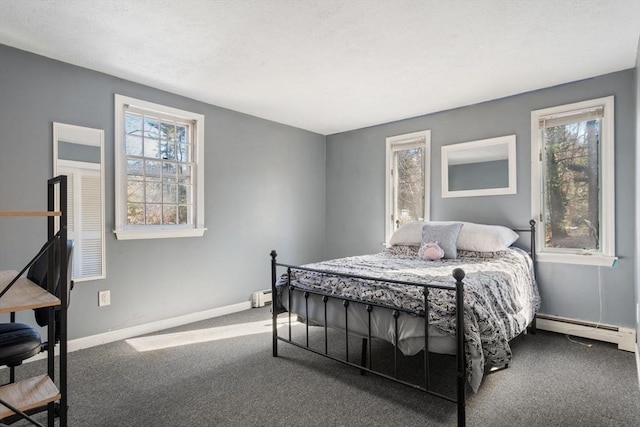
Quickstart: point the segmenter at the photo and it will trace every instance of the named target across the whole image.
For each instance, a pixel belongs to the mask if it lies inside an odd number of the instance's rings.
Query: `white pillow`
[[[484,252],[495,252],[505,250],[510,246],[518,239],[519,235],[511,229],[502,226],[478,224],[474,223],[463,222],[463,226],[458,236],[457,244],[457,248],[461,250]]]
[[[389,242],[391,246],[399,245],[402,246],[420,246],[422,239],[422,228],[426,222],[420,221],[413,221],[405,224],[399,227],[393,234]]]
[[[462,250],[482,252],[495,252],[504,250],[510,246],[518,239],[519,235],[511,229],[503,226],[478,224],[467,222],[461,222],[463,225],[459,233],[457,241],[457,249]],[[427,222],[419,221],[415,221],[403,225],[394,232],[389,242],[390,245],[414,246],[419,247],[422,240],[422,227]],[[431,221],[431,223],[438,224],[451,224],[455,222],[451,221]]]

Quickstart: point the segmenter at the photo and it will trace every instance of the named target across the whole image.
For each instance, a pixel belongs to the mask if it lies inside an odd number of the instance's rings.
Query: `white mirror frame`
[[[101,269],[100,273],[89,276],[73,278],[74,282],[86,281],[106,278],[105,241],[105,179],[104,156],[104,130],[53,122],[53,176],[59,175],[62,168],[72,166],[74,163],[87,165],[87,163],[81,162],[76,162],[69,160],[59,159],[59,142],[64,142],[95,147],[99,147],[100,153],[99,173],[100,175],[100,195],[101,225],[100,233],[101,247]],[[79,245],[76,245],[75,252]]]
[[[441,172],[442,194],[442,198],[482,196],[517,194],[516,167],[516,135],[506,136],[449,145],[441,147]],[[507,150],[508,170],[508,187],[475,189],[469,190],[449,190],[449,158],[453,156],[453,153],[460,154],[465,151],[475,150],[481,148],[491,149],[504,144]],[[496,160],[495,158],[486,158],[476,161],[481,162]]]

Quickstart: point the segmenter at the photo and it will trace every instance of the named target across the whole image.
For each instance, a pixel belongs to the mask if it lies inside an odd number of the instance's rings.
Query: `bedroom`
[[[107,279],[77,283],[70,311],[70,340],[80,347],[123,337],[116,332],[141,334],[185,316],[212,315],[248,308],[251,292],[269,287],[269,251],[275,248],[284,261],[298,264],[342,256],[377,252],[383,240],[385,138],[426,129],[431,129],[431,218],[525,226],[531,215],[529,134],[532,110],[612,95],[616,96],[616,254],[620,259],[615,268],[602,268],[602,323],[637,329],[638,279],[638,95],[638,36],[633,42],[636,60],[617,68],[506,96],[419,113],[337,131],[313,132],[218,106],[216,102],[195,101],[193,95],[179,96],[171,88],[135,83],[131,79],[91,70],[90,63],[78,68],[73,57],[61,62],[28,52],[9,43],[3,31],[0,61],[0,209],[41,209],[47,195],[43,183],[52,175],[51,121],[104,129],[105,133],[106,256]],[[114,93],[204,114],[206,122],[205,169],[205,235],[201,238],[118,241],[112,231],[114,227]],[[518,144],[518,194],[505,196],[443,199],[439,197],[440,177],[438,160],[441,146],[516,133]],[[592,322],[601,319],[597,268],[557,264],[541,265],[539,279],[544,313]],[[13,268],[40,248],[45,223],[3,218],[0,224],[0,268]],[[111,290],[111,305],[98,308],[97,294],[104,290]],[[296,97],[294,88],[284,96]]]

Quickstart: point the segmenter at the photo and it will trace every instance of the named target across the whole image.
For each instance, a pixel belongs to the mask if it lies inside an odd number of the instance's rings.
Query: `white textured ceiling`
[[[634,67],[640,35],[640,0],[476,0],[370,1],[198,0],[0,0],[0,43],[252,115],[324,134],[330,134],[440,111]]]

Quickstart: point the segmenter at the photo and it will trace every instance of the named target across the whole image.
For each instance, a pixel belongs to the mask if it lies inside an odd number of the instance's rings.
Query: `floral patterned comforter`
[[[473,390],[477,391],[482,379],[482,373],[485,366],[502,366],[510,361],[512,356],[509,341],[523,331],[533,318],[540,305],[540,300],[534,276],[531,258],[522,250],[514,248],[494,253],[483,253],[458,251],[458,258],[435,261],[424,261],[417,256],[417,247],[393,247],[376,254],[336,259],[303,266],[313,269],[375,278],[380,280],[367,280],[323,275],[315,272],[292,270],[292,283],[299,288],[320,291],[326,294],[347,297],[351,299],[424,313],[424,287],[384,283],[385,279],[399,280],[420,284],[433,284],[456,285],[452,274],[453,269],[462,268],[466,274],[464,281],[464,325],[467,377]],[[455,312],[455,291],[442,289],[430,289],[428,297],[430,324],[449,334],[455,334],[456,325]],[[278,292],[286,285],[287,279],[285,274],[277,284]]]

